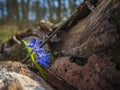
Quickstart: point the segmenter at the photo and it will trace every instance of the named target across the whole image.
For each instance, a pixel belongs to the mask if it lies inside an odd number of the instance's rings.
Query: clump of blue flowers
[[[42,40],[37,41],[36,37],[35,39],[34,37],[31,42],[27,44],[29,45],[26,47],[31,48],[30,54],[34,53],[35,51],[36,55],[36,62],[38,62],[41,66],[46,67],[48,67],[49,62],[50,64],[49,56],[50,58],[50,53],[45,53],[45,51],[42,47],[41,49],[40,47],[42,43]]]
[[[23,43],[27,51],[27,52],[29,55],[36,68],[39,70],[44,79],[46,78],[45,75],[45,74],[42,68],[40,67],[42,66],[47,68],[49,65],[48,65],[50,62],[49,57],[50,59],[50,53],[46,53],[44,49],[42,47],[41,49],[42,40],[39,40],[39,41],[35,38],[34,38],[30,41],[32,42],[27,43],[26,41],[22,40]]]

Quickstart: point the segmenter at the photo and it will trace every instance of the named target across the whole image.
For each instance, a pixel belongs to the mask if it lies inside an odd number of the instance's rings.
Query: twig
[[[44,46],[56,33],[61,29],[62,29],[64,25],[65,25],[72,19],[70,18],[73,17],[73,16],[78,10],[77,10],[71,15],[71,17],[70,16],[66,21],[61,24],[60,25],[56,30],[55,29],[51,35],[50,33],[50,36],[42,43],[40,47]]]
[[[23,63],[27,62],[30,58],[28,55],[25,59],[21,60],[21,63]]]

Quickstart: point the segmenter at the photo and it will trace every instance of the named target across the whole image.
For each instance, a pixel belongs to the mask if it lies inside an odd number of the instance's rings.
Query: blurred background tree
[[[0,0],[0,40],[2,41],[6,40],[11,37],[11,36],[17,32],[21,32],[19,31],[24,30],[27,28],[32,27],[33,23],[34,23],[43,19],[44,20],[48,20],[54,23],[56,23],[61,22],[64,17],[68,17],[73,13],[76,8],[83,0]]]

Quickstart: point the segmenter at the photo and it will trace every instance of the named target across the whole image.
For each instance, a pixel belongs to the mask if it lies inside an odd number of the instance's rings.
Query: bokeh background
[[[83,2],[83,0],[0,0],[0,41],[5,41],[12,37],[15,33],[21,33],[19,32],[26,30],[24,29],[31,28],[33,26],[36,21],[44,20],[48,20],[54,23],[56,23],[60,22],[65,18],[69,17],[74,11],[81,2]]]

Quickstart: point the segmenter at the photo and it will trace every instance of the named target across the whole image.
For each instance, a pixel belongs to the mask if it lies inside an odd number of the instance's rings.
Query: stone
[[[27,66],[18,62],[6,61],[8,62],[0,62],[0,90],[53,90],[53,88],[48,84],[39,76],[34,73],[27,68]]]

